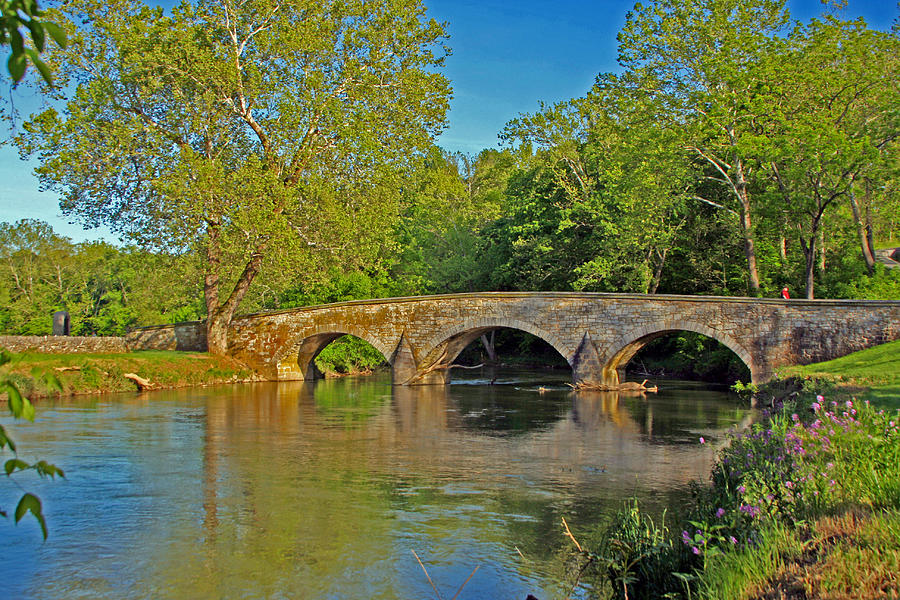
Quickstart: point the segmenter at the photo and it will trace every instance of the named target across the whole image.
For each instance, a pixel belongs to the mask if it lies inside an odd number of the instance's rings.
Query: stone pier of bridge
[[[729,348],[749,367],[752,381],[758,383],[771,379],[778,367],[827,360],[884,342],[900,339],[900,301],[794,300],[718,297],[585,293],[512,293],[496,292],[357,301],[263,313],[236,318],[229,333],[229,353],[277,380],[313,379],[319,375],[313,360],[325,346],[347,333],[371,343],[391,366],[395,385],[447,384],[451,376],[451,366],[461,351],[483,334],[499,328],[517,329],[537,336],[557,350],[572,368],[573,383],[594,383],[614,385],[623,380],[624,369],[633,356],[651,340],[671,332],[693,331],[715,339]]]

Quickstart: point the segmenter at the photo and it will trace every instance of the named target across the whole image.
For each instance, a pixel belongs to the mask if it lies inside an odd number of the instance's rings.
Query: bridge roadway
[[[450,366],[462,350],[482,334],[498,328],[520,329],[539,337],[558,351],[572,367],[573,383],[618,384],[629,361],[648,342],[669,332],[692,331],[714,338],[732,350],[748,365],[754,384],[770,380],[779,366],[817,362],[900,338],[900,301],[792,300],[723,297],[557,292],[489,292],[356,301],[260,313],[234,319],[229,336],[229,353],[277,380],[313,379],[319,376],[313,359],[327,344],[347,333],[370,342],[392,367],[393,381],[399,385],[444,384],[450,380]]]

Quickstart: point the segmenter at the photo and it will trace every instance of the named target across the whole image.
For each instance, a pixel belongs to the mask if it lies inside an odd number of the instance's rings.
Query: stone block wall
[[[29,351],[45,353],[123,353],[128,351],[124,337],[110,337],[58,336],[0,336],[0,347],[12,352],[22,352]]]
[[[0,336],[0,347],[12,352],[31,351],[45,353],[121,353],[140,350],[171,350],[205,352],[207,349],[205,323],[197,321],[142,328],[131,331],[125,337],[75,336]]]
[[[204,321],[193,321],[168,325],[140,328],[129,332],[125,338],[125,343],[129,351],[142,350],[171,350],[203,352],[207,351],[206,330]]]

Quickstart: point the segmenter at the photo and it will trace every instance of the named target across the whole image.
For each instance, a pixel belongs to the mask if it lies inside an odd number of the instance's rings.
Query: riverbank
[[[12,360],[0,369],[0,373],[16,384],[26,396],[33,399],[59,395],[97,394],[130,391],[138,389],[161,389],[256,381],[263,379],[246,366],[230,358],[203,353],[171,351],[139,351],[126,353],[103,353],[57,354],[27,352],[10,354]],[[63,392],[56,392],[44,382],[42,374],[51,374],[59,380]]]
[[[900,342],[894,342],[826,363],[785,369],[782,378],[756,391],[760,406],[766,407],[754,428],[723,440],[708,440],[699,432],[697,443],[723,444],[709,481],[695,485],[691,510],[672,524],[653,522],[635,506],[628,506],[606,526],[582,534],[585,545],[573,552],[578,574],[604,597],[651,598],[663,597],[726,600],[900,598],[900,437],[900,395],[895,392],[900,382]]]
[[[789,367],[779,371],[779,378],[787,381],[794,380],[802,382],[801,387],[807,395],[829,394],[836,400],[856,399],[863,402],[868,401],[883,409],[900,409],[900,341],[894,341],[845,356],[834,360],[810,365]]]

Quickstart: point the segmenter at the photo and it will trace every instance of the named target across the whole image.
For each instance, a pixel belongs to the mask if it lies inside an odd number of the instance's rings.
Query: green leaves
[[[34,408],[30,401],[21,394],[17,386],[7,378],[0,376],[0,392],[5,392],[8,397],[8,409],[15,419],[23,418],[33,422],[35,414]],[[30,464],[16,456],[4,461],[4,472],[8,478],[19,472],[32,469],[41,477],[65,477],[63,470],[43,460]],[[37,496],[26,492],[20,499],[15,510],[15,522],[18,523],[26,513],[30,512],[36,518],[40,525],[44,539],[48,536],[46,521],[42,512],[41,502]],[[16,452],[16,446],[4,427],[0,426],[0,450],[8,447],[12,452]],[[10,354],[0,348],[0,366],[8,363],[12,360]],[[6,512],[0,509],[0,516],[7,517]]]
[[[5,392],[8,397],[8,407],[11,414],[16,418],[22,418],[30,421],[34,421],[35,412],[34,408],[30,401],[22,395],[15,384],[8,380],[4,379],[0,381],[0,392]]]
[[[5,462],[4,469],[7,476],[11,475],[14,471],[19,470],[23,470],[27,469],[32,466],[18,458],[13,458],[15,459],[10,459]]]
[[[42,511],[42,507],[40,499],[36,496],[30,493],[24,493],[18,503],[15,510],[15,522],[18,523],[27,512],[31,512],[40,524],[44,540],[48,538],[48,531],[46,521]]]
[[[0,450],[7,446],[14,452],[16,451],[16,447],[12,439],[8,435],[5,429],[1,424],[0,426]]]
[[[29,464],[21,459],[15,458],[6,461],[4,465],[4,469],[8,477],[15,472],[24,470],[33,469],[42,477],[49,476],[51,479],[57,476],[61,477],[65,477],[63,470],[43,460],[33,464]]]
[[[21,81],[25,74],[29,60],[38,69],[43,79],[49,84],[53,83],[51,71],[38,55],[46,49],[46,39],[48,34],[61,49],[67,47],[67,38],[64,30],[56,24],[42,20],[44,15],[35,0],[0,0],[0,45],[8,44],[10,48],[10,55],[7,62],[8,71],[15,82]],[[28,47],[20,28],[25,28],[30,36],[32,47]]]

